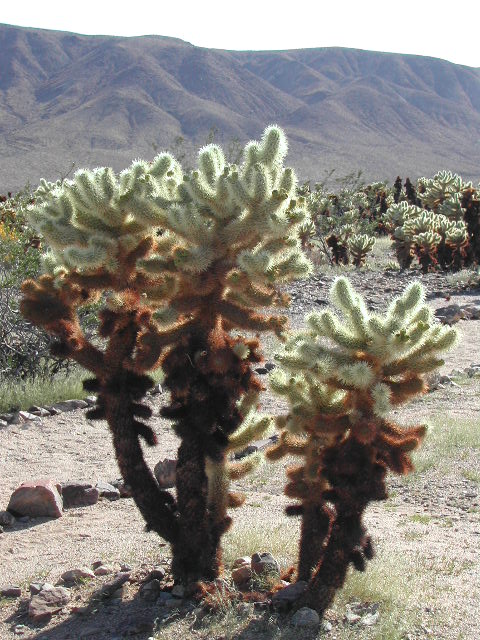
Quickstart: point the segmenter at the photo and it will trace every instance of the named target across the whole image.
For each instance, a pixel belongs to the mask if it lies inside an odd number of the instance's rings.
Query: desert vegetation
[[[86,414],[89,420],[107,420],[118,465],[148,528],[170,544],[172,580],[216,611],[239,601],[273,601],[281,591],[297,585],[296,597],[288,600],[289,609],[313,608],[322,617],[344,585],[350,568],[365,572],[375,549],[363,519],[370,502],[388,500],[387,471],[402,475],[414,471],[411,455],[425,437],[426,425],[401,426],[390,418],[394,409],[427,391],[426,376],[443,365],[442,355],[455,344],[456,330],[440,325],[425,302],[422,284],[412,281],[382,314],[368,310],[365,299],[344,276],[374,267],[379,246],[391,251],[397,263],[385,262],[380,268],[417,274],[441,273],[462,287],[478,287],[480,250],[480,188],[445,170],[430,178],[363,185],[359,175],[348,176],[334,193],[324,182],[300,185],[293,169],[283,166],[288,145],[283,130],[273,125],[235,157],[239,164],[228,162],[221,148],[211,143],[200,149],[196,168],[185,170],[170,153],[160,153],[150,162],[138,160],[118,175],[110,168],[82,170],[53,184],[43,181],[36,190],[2,197],[0,216],[1,379],[4,411],[34,401],[28,393],[13,400],[13,387],[42,388],[42,381],[57,381],[65,396],[77,394],[79,374],[85,391],[96,393],[96,405]],[[233,523],[228,509],[241,507],[245,497],[230,484],[248,484],[248,474],[286,456],[300,457],[302,463],[288,467],[285,494],[297,502],[286,507],[287,514],[302,521],[297,554],[290,552],[291,568],[244,590],[224,589],[219,599],[219,578],[225,575],[222,539]],[[174,493],[160,487],[146,461],[142,444],[156,446],[158,438],[149,423],[153,411],[144,396],[160,375],[170,398],[159,414],[170,421],[179,440]],[[292,333],[285,312],[290,284],[326,269],[336,273],[326,311],[307,315],[300,330]],[[273,430],[279,428],[278,441],[263,456],[257,452],[233,461],[233,456]],[[284,398],[286,409],[274,416],[260,413],[262,394],[266,388]],[[271,334],[276,340],[275,368],[264,385],[258,375]],[[68,384],[73,372],[77,386],[74,394]]]

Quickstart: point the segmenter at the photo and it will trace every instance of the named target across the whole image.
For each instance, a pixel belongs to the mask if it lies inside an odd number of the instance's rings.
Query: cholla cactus
[[[339,277],[332,286],[331,297],[341,316],[329,311],[311,314],[307,319],[308,331],[293,336],[277,359],[279,367],[271,376],[271,389],[286,398],[290,406],[289,414],[278,418],[278,425],[282,430],[278,443],[266,453],[269,458],[278,459],[289,453],[303,458],[302,464],[287,471],[289,479],[285,494],[299,501],[286,510],[291,515],[303,515],[297,579],[308,582],[306,591],[295,606],[311,605],[321,613],[331,604],[335,591],[343,585],[349,564],[364,571],[366,559],[373,557],[373,547],[361,518],[369,501],[387,499],[385,477],[388,469],[403,475],[412,470],[410,452],[418,446],[425,433],[425,426],[399,427],[387,417],[392,409],[425,391],[424,375],[442,364],[439,354],[453,346],[456,338],[455,330],[437,324],[430,309],[423,304],[423,289],[419,283],[412,283],[402,295],[391,303],[385,315],[369,314],[359,293],[355,293],[347,279]]]
[[[446,171],[439,172],[431,179],[424,178],[419,180],[419,185],[421,189],[420,197],[423,205],[435,210],[446,200],[472,186],[472,183],[465,183],[459,175]]]
[[[230,466],[227,453],[245,445],[269,428],[269,420],[256,416],[260,383],[251,366],[261,360],[257,340],[230,336],[231,330],[270,331],[283,335],[287,318],[265,314],[264,308],[289,304],[277,286],[309,273],[309,264],[301,251],[298,233],[307,216],[302,198],[295,199],[296,178],[293,171],[282,164],[288,147],[283,132],[273,125],[266,130],[261,141],[247,144],[241,167],[226,164],[221,148],[212,144],[200,150],[197,170],[186,176],[170,154],[161,154],[151,163],[137,161],[118,176],[109,168],[79,171],[73,180],[48,188],[30,212],[30,221],[52,247],[44,261],[46,273],[37,282],[24,282],[23,314],[59,338],[57,352],[74,359],[96,375],[84,387],[98,392],[98,405],[88,416],[108,419],[119,466],[149,527],[171,543],[173,552],[172,570],[176,581],[192,585],[200,579],[214,579],[221,569],[220,538],[231,522],[226,507],[239,505],[241,498],[229,492],[229,479],[247,473],[257,458]],[[171,395],[171,403],[161,413],[174,421],[174,428],[181,439],[176,472],[176,498],[159,488],[143,459],[138,436],[154,445],[155,435],[150,427],[137,418],[148,418],[152,411],[139,401],[152,383],[146,372],[162,365]],[[105,295],[107,304],[100,314],[100,335],[109,341],[104,351],[87,341],[78,324],[77,310],[82,304]]]
[[[353,263],[357,268],[363,265],[368,254],[372,249],[375,243],[375,237],[363,234],[353,234],[348,240],[348,247]]]

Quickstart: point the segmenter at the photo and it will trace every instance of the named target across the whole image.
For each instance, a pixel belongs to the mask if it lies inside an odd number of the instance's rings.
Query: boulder
[[[320,618],[318,613],[314,610],[308,607],[302,607],[292,616],[291,621],[291,625],[298,627],[317,627],[320,623]]]
[[[59,487],[52,479],[42,479],[37,481],[22,483],[11,495],[7,510],[16,516],[45,517],[52,517],[57,518],[62,516],[63,502],[59,491]]]

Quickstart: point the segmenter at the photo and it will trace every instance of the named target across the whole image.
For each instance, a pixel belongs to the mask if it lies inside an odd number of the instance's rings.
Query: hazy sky
[[[90,34],[105,34],[123,36],[154,34],[177,37],[198,46],[228,49],[286,49],[337,46],[432,56],[471,66],[480,67],[480,2],[473,0],[456,0],[450,3],[443,0],[368,0],[348,2],[344,0],[292,0],[288,2],[281,0],[139,0],[124,3],[107,0],[6,0],[0,10],[0,23]]]

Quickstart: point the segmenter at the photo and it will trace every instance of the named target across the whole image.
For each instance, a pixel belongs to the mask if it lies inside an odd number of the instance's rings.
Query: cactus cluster
[[[420,178],[418,186],[419,197],[405,194],[406,199],[402,200],[402,193],[399,189],[396,193],[397,202],[388,208],[382,218],[383,225],[392,236],[398,261],[401,268],[409,268],[416,255],[424,273],[438,266],[445,270],[451,269],[457,270],[470,263],[473,257],[470,245],[469,227],[464,220],[466,211],[462,206],[463,197],[459,189],[470,189],[471,185],[465,185],[459,176],[442,171],[430,180]]]
[[[276,420],[281,432],[279,442],[267,451],[267,456],[274,461],[288,454],[301,457],[301,464],[288,469],[287,495],[297,501],[286,510],[289,515],[302,515],[302,524],[297,579],[307,582],[307,589],[297,605],[309,605],[323,613],[331,603],[335,593],[343,584],[350,564],[359,570],[365,570],[366,560],[373,556],[373,545],[362,521],[364,510],[370,501],[387,499],[385,477],[388,469],[403,475],[412,469],[410,454],[419,444],[425,433],[425,425],[401,428],[388,417],[391,410],[426,390],[424,375],[442,364],[439,354],[453,346],[456,336],[455,331],[435,323],[431,310],[423,304],[424,293],[420,283],[412,283],[402,295],[393,301],[384,315],[369,313],[361,296],[354,291],[346,278],[338,278],[331,287],[331,299],[339,314],[329,310],[307,317],[307,330],[293,335],[287,342],[283,352],[276,357],[279,367],[271,375],[271,388],[288,400],[290,411]]]
[[[287,306],[288,298],[278,289],[284,282],[307,275],[311,266],[301,251],[299,232],[308,217],[303,198],[295,198],[296,177],[292,169],[282,166],[288,145],[281,129],[271,125],[260,141],[246,145],[241,166],[226,164],[221,147],[209,145],[200,150],[197,169],[186,175],[172,156],[163,152],[150,163],[138,160],[117,176],[110,168],[82,170],[60,184],[42,183],[28,212],[30,223],[50,246],[43,258],[44,274],[37,280],[23,283],[23,315],[58,338],[55,353],[72,358],[95,375],[83,385],[98,394],[97,404],[88,417],[108,420],[119,467],[148,526],[172,544],[174,579],[191,586],[201,579],[214,579],[221,570],[220,539],[231,523],[226,508],[239,505],[242,498],[229,492],[229,479],[247,473],[257,460],[257,456],[232,465],[228,454],[268,430],[271,420],[257,415],[258,394],[262,387],[251,366],[261,360],[257,340],[232,335],[232,330],[285,332],[286,317],[266,314],[264,308]],[[157,438],[145,420],[152,411],[140,401],[152,382],[147,373],[161,365],[171,397],[170,405],[162,408],[162,415],[172,420],[180,441],[176,477],[176,498],[159,488],[145,462],[138,438],[153,446]],[[107,343],[103,350],[85,337],[78,321],[78,309],[93,301],[105,301],[99,313],[99,334]]]

